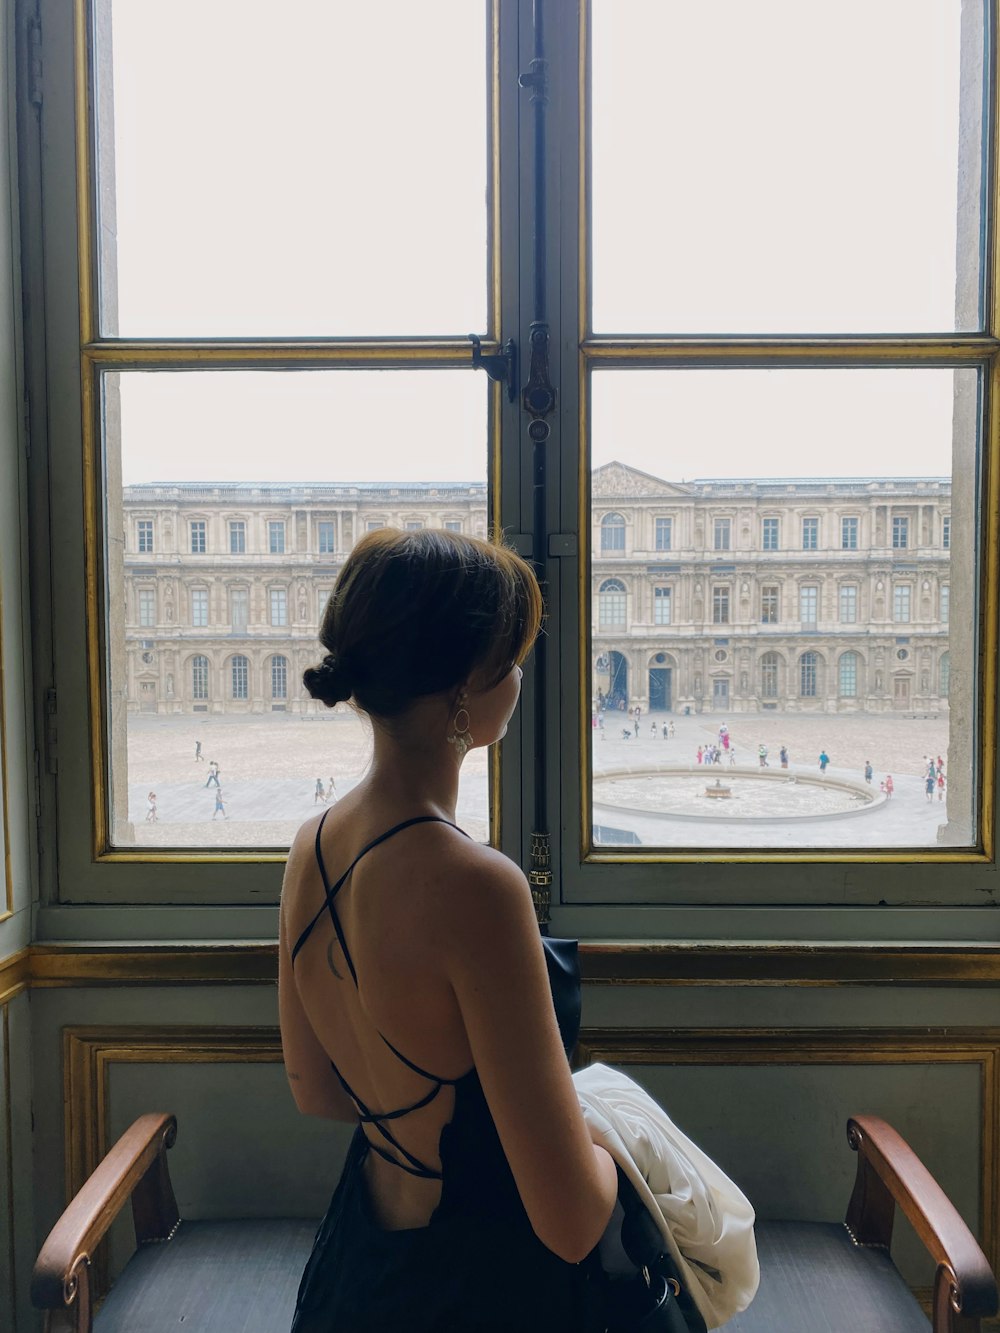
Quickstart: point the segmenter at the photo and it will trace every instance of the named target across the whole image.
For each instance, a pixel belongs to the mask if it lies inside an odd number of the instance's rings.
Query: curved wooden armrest
[[[47,1238],[36,1261],[31,1284],[31,1299],[36,1308],[56,1311],[70,1306],[81,1294],[79,1285],[89,1286],[85,1273],[94,1250],[131,1196],[138,1243],[167,1238],[180,1220],[167,1169],[166,1152],[176,1138],[176,1118],[171,1114],[151,1113],[140,1116],[113,1146],[64,1211]],[[89,1306],[89,1290],[84,1295],[83,1305]]]
[[[849,1143],[859,1154],[856,1182],[845,1222],[859,1244],[888,1247],[891,1239],[894,1206],[897,1202],[938,1267],[935,1288],[935,1330],[951,1328],[951,1312],[969,1321],[991,1316],[998,1311],[998,1286],[985,1255],[953,1204],[911,1148],[888,1123],[876,1116],[865,1115],[849,1118],[847,1129]]]

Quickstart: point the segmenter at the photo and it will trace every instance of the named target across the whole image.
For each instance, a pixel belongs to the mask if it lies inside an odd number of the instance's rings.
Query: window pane
[[[967,5],[929,0],[841,0],[835,5],[803,4],[801,0],[751,0],[719,6],[660,0],[592,0],[593,327],[597,332],[792,333],[966,330],[980,327],[980,239],[984,1]]]
[[[434,334],[485,331],[487,306],[487,5],[470,0],[429,0],[417,6],[382,0],[351,5],[299,0],[292,21],[277,21],[270,0],[108,0],[110,22],[98,25],[95,55],[101,254],[101,330],[108,336],[246,336]]]
[[[604,716],[603,742],[591,746],[593,822],[601,846],[662,847],[891,848],[972,843],[976,641],[978,388],[976,371],[946,369],[597,369],[590,376],[592,463],[590,707]],[[921,757],[931,746],[965,777],[952,776],[941,810],[923,802]],[[707,797],[697,753],[718,757],[732,791],[729,805]],[[785,746],[794,785],[760,782],[760,746],[769,767]],[[626,550],[602,548],[602,518],[622,514],[630,533]],[[906,818],[907,804],[882,802],[878,783],[891,773],[897,796],[911,788],[920,819]],[[607,711],[639,706],[643,725],[626,739]],[[668,507],[673,520],[671,549],[657,550],[657,524]],[[721,510],[730,515],[729,548],[717,548]],[[942,546],[943,517],[954,518],[952,546]],[[871,787],[863,779],[868,759],[877,774]],[[809,449],[802,448],[804,420],[810,423]],[[950,615],[952,591],[964,610]],[[817,764],[822,751],[830,757],[823,775]]]
[[[106,374],[104,381],[106,474],[125,483],[106,486],[106,606],[122,608],[107,620],[111,820],[116,847],[284,847],[314,806],[317,778],[342,796],[362,775],[370,755],[370,730],[345,704],[331,711],[309,698],[301,684],[302,671],[322,656],[317,626],[338,570],[370,521],[381,527],[460,525],[469,535],[487,535],[487,377],[456,371],[183,372]],[[488,762],[485,750],[473,750],[462,767],[459,820],[475,837],[488,838]],[[215,813],[215,781],[206,789],[211,761],[218,763],[225,819]],[[158,820],[145,822],[148,790],[158,793]],[[139,534],[155,533],[155,550],[139,550]],[[414,422],[433,423],[413,449]],[[123,553],[113,533],[132,534]],[[295,726],[303,716],[317,725]]]

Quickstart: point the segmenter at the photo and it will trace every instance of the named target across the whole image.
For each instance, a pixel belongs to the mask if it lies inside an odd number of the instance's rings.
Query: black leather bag
[[[598,1256],[604,1279],[606,1333],[707,1333],[707,1326],[670,1255],[665,1251],[659,1229],[631,1183],[618,1167],[618,1201],[598,1248]]]

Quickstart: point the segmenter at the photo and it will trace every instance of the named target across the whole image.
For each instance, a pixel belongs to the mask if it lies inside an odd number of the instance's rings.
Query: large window
[[[893,605],[892,618],[895,623],[908,623],[911,618],[911,586],[906,584],[896,584],[893,589]]]
[[[139,613],[139,625],[145,627],[151,627],[157,624],[157,610],[156,606],[157,596],[155,588],[143,588],[138,591]]]
[[[288,692],[288,660],[282,655],[276,655],[271,658],[271,697],[275,700],[286,700]]]
[[[27,302],[52,354],[43,376],[53,435],[31,465],[60,559],[37,654],[58,687],[60,762],[43,820],[68,901],[272,900],[279,861],[303,817],[300,773],[273,761],[300,746],[304,772],[335,754],[349,783],[365,772],[371,738],[349,707],[327,712],[298,687],[303,669],[323,655],[315,631],[338,568],[368,531],[412,525],[497,534],[536,562],[547,594],[543,637],[525,672],[524,701],[497,753],[471,752],[463,766],[458,822],[532,867],[533,832],[550,837],[553,901],[570,929],[613,917],[622,902],[683,905],[701,931],[725,928],[711,912],[734,898],[809,906],[838,901],[837,858],[852,857],[846,914],[884,897],[918,904],[971,889],[987,847],[996,733],[986,687],[995,679],[998,480],[1000,325],[996,311],[993,12],[976,0],[704,5],[635,0],[437,0],[349,5],[305,0],[288,32],[256,2],[39,0],[47,85],[23,231],[30,247]],[[805,757],[821,742],[844,772],[859,773],[876,731],[902,797],[924,751],[950,752],[947,799],[904,826],[867,807],[780,816],[806,785],[750,818],[761,790],[712,806],[678,772],[725,720],[747,769],[763,746]],[[176,819],[164,762],[197,726],[221,762],[229,739],[229,820]],[[643,713],[641,736],[594,725],[600,702]],[[815,863],[815,876],[721,866],[732,856]],[[131,818],[129,796],[156,783],[162,817],[154,824]],[[544,63],[529,69],[535,11],[545,10]],[[256,807],[234,795],[237,780],[269,792]],[[91,777],[94,817],[70,784]],[[636,934],[659,930],[656,914],[627,919]],[[192,875],[169,876],[171,858],[192,862]],[[683,876],[656,866],[682,857]]]

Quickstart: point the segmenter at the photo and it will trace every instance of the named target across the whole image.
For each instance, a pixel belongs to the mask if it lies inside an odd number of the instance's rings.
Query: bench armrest
[[[32,1277],[31,1298],[36,1308],[63,1313],[49,1317],[49,1329],[89,1330],[92,1316],[89,1268],[94,1251],[126,1203],[131,1199],[138,1244],[169,1238],[180,1219],[169,1176],[166,1153],[176,1138],[176,1118],[171,1114],[151,1113],[139,1117],[113,1146],[64,1211],[47,1238],[36,1261]]]
[[[978,1320],[998,1312],[998,1285],[982,1249],[941,1187],[902,1137],[879,1117],[864,1115],[850,1118],[847,1129],[849,1143],[858,1153],[858,1170],[845,1222],[857,1244],[890,1248],[895,1204],[899,1205],[937,1266],[934,1291],[934,1333],[979,1328]]]

